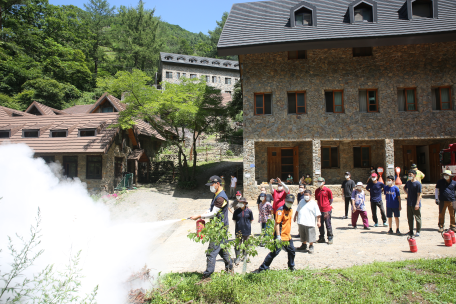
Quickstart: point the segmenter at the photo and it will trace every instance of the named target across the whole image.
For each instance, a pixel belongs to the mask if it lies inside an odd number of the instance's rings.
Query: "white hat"
[[[363,183],[361,182],[359,182],[355,185],[358,186],[363,186]]]

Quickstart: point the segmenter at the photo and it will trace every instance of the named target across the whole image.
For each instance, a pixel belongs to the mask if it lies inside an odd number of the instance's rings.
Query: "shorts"
[[[399,208],[387,208],[387,218],[392,218],[394,213],[394,217],[399,218],[400,216],[400,212]]]
[[[301,242],[305,242],[314,243],[316,240],[316,232],[315,227],[306,226],[302,225],[298,225],[300,238]]]

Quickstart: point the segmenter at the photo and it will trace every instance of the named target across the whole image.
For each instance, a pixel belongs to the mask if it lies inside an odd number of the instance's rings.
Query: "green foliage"
[[[233,90],[232,100],[228,103],[227,108],[229,112],[229,116],[238,122],[242,122],[243,120],[243,99],[241,83],[240,81],[237,81],[234,86],[234,92]]]
[[[372,264],[341,269],[325,269],[313,270],[307,269],[290,272],[286,270],[274,271],[265,271],[259,274],[235,275],[234,276],[215,273],[211,276],[211,282],[200,284],[201,275],[197,273],[171,273],[159,278],[159,287],[149,292],[151,303],[185,303],[192,300],[196,303],[368,303],[453,303],[456,296],[455,284],[456,258],[445,258],[443,259],[425,259],[394,262],[376,262]]]
[[[69,101],[80,98],[82,95],[80,91],[75,87],[73,85],[59,82],[53,79],[49,79],[37,78],[39,79],[30,80],[24,83],[23,87],[27,92],[27,96],[30,96],[30,92],[33,92],[32,99],[40,102],[51,107],[58,109],[62,109],[65,101]]]
[[[0,106],[4,106],[5,107],[14,109],[19,110],[23,110],[23,109],[20,103],[16,100],[4,94],[0,93]]]
[[[231,136],[239,137],[243,137],[243,129],[239,129],[237,130],[233,132],[232,132]]]
[[[231,150],[227,150],[225,153],[226,156],[234,156],[234,154]]]

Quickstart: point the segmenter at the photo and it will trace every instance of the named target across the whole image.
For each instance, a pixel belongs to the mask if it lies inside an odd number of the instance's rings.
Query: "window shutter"
[[[367,112],[367,95],[366,90],[360,90],[359,93],[359,108],[360,112],[364,112],[363,113]]]
[[[404,91],[403,89],[399,89],[397,94],[398,106],[398,110],[401,111],[405,111],[405,98]]]
[[[333,92],[325,92],[326,108],[326,112],[333,112]]]
[[[331,167],[338,167],[338,147],[332,147],[331,150]]]
[[[294,93],[288,93],[288,113],[291,114],[296,114],[296,94]]]
[[[272,105],[271,94],[264,94],[264,114],[272,114]]]
[[[360,168],[361,166],[361,148],[359,147],[354,147],[353,149],[354,163],[354,167],[356,168]]]

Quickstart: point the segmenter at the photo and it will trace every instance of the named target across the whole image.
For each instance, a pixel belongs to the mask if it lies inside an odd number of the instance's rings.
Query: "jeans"
[[[211,242],[210,242],[208,248],[210,252],[206,254],[207,260],[207,268],[202,275],[206,276],[210,276],[215,270],[215,266],[217,255],[220,255],[223,259],[225,263],[225,269],[230,271],[233,267],[232,261],[229,252],[225,250],[221,249],[220,245],[215,245],[215,243]],[[223,243],[227,243],[226,239]]]
[[[328,211],[330,212],[321,212],[321,215],[320,219],[321,227],[320,225],[319,230],[320,236],[319,234],[319,239],[324,239],[325,231],[324,225],[325,226],[326,224],[327,236],[328,240],[330,240],[334,237],[333,236],[331,221],[331,217],[332,211]]]
[[[450,228],[455,228],[455,210],[453,209],[452,202],[448,201],[441,201],[439,204],[439,221],[438,226],[444,228],[445,218],[446,209],[448,208],[449,213],[450,217]]]
[[[385,223],[387,219],[386,220],[386,215],[382,200],[378,202],[372,202],[371,200],[371,209],[374,223],[377,224],[378,224],[377,210],[377,207],[380,208],[381,215],[383,223]]]
[[[421,220],[421,207],[417,210],[415,210],[415,206],[408,206],[407,204],[407,215],[409,228],[411,233],[413,233],[414,225],[414,219],[416,222],[416,231],[418,234],[421,230],[422,223]]]
[[[349,207],[351,203],[351,197],[345,197],[345,216],[348,216],[348,213]]]
[[[296,251],[292,239],[289,240],[289,245],[287,246],[278,247],[275,251],[269,253],[262,264],[259,268],[260,271],[268,270],[272,262],[276,256],[280,253],[282,249],[286,251],[288,254],[288,268],[294,268],[295,264],[294,262],[295,254]]]
[[[356,210],[353,214],[352,212],[352,226],[356,228],[358,217],[361,216],[363,222],[363,226],[365,227],[369,227],[367,211]]]

